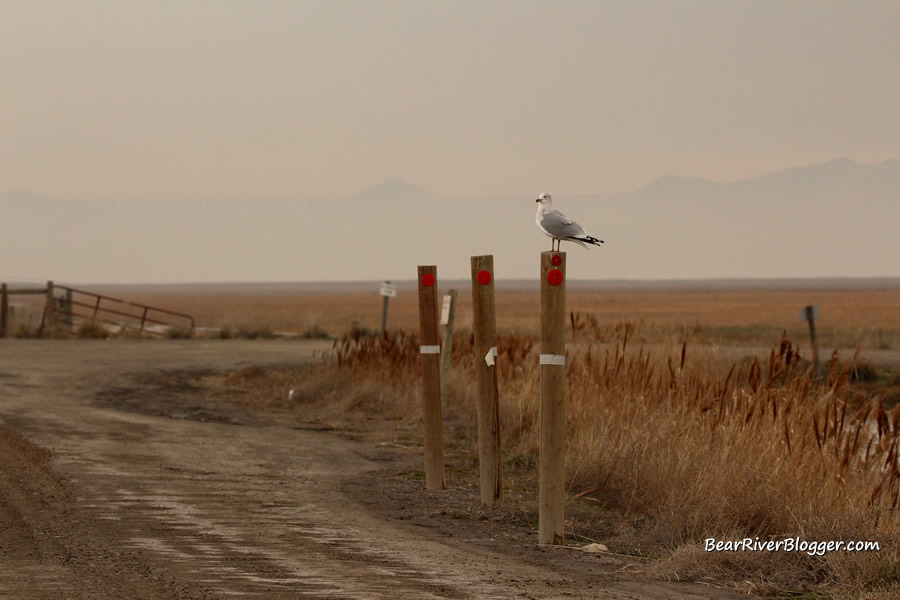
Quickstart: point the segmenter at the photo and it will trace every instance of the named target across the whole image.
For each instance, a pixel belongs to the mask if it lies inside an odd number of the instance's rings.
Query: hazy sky
[[[771,1],[581,2],[368,0],[350,1],[0,1],[0,191],[24,189],[62,199],[185,199],[343,196],[397,175],[439,196],[528,192],[610,192],[630,190],[670,173],[729,180],[845,155],[865,163],[900,155],[900,2]]]

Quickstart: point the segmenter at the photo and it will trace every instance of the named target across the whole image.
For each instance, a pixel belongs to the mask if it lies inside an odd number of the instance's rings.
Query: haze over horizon
[[[579,278],[900,276],[900,243],[892,225],[899,221],[900,97],[900,3],[803,0],[789,3],[699,0],[568,4],[506,0],[425,3],[408,0],[311,2],[222,0],[217,3],[8,0],[0,4],[0,198],[5,205],[0,228],[0,276],[99,282],[284,281],[407,278],[415,265],[437,263],[448,277],[465,277],[469,255],[495,252],[500,277],[529,277],[535,253],[549,246],[533,225],[533,197],[549,191],[561,209],[608,245],[590,252],[569,248]],[[409,205],[423,199],[468,201],[476,210],[461,214],[440,202]],[[327,261],[285,260],[327,251]]]
[[[549,241],[533,226],[534,194],[440,198],[419,187],[396,178],[336,200],[299,199],[180,201],[64,201],[23,192],[0,193],[0,256],[15,256],[0,272],[0,279],[44,279],[49,277],[70,282],[123,283],[338,281],[411,278],[417,264],[438,264],[442,278],[466,278],[471,254],[494,254],[498,280],[533,277],[534,259]],[[662,176],[632,192],[621,194],[555,195],[557,203],[586,228],[609,241],[604,247],[587,250],[565,243],[572,279],[648,279],[898,277],[900,269],[889,257],[900,255],[900,240],[895,232],[900,219],[900,159],[865,166],[845,158],[731,182],[714,182],[692,177]]]

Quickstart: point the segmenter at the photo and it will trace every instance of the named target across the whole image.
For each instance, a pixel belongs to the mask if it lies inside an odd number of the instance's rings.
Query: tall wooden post
[[[497,368],[495,363],[497,339],[496,330],[493,255],[471,257],[475,367],[478,396],[478,434],[481,504],[491,508],[502,501],[502,469]]]
[[[541,257],[541,350],[540,359],[541,381],[541,416],[539,478],[539,544],[562,545],[564,538],[565,472],[566,433],[565,398],[566,383],[565,362],[565,264],[566,254],[562,252],[542,252]]]
[[[6,338],[8,334],[8,310],[9,306],[8,299],[8,288],[7,283],[3,283],[0,287],[0,338]]]
[[[442,418],[440,391],[440,351],[438,330],[436,266],[418,266],[418,273],[420,340],[420,350],[423,375],[423,406],[424,440],[426,488],[430,490],[439,490],[445,488],[443,453]]]
[[[453,336],[455,321],[455,311],[457,295],[457,290],[451,289],[444,298],[444,302],[446,306],[446,320],[444,317],[444,308],[442,307],[441,321],[443,325],[443,339],[441,355],[441,369],[440,382],[442,410],[446,410],[448,406],[449,386],[450,374],[452,359]]]
[[[46,337],[55,337],[56,333],[54,295],[54,288],[53,281],[47,281],[46,300],[43,323],[44,329],[42,334]]]

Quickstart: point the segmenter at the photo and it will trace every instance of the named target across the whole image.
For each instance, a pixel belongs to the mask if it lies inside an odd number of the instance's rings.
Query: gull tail
[[[599,246],[605,242],[603,241],[588,235],[584,236],[575,237],[571,237],[565,238],[569,240],[577,243],[583,247],[587,248],[586,243],[594,245]]]

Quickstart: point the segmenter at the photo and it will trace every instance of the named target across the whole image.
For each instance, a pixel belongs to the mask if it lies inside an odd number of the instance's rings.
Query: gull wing
[[[541,227],[550,235],[555,238],[564,238],[585,236],[586,234],[583,228],[555,208],[544,213],[540,223]]]

